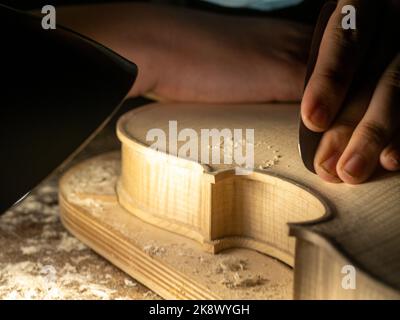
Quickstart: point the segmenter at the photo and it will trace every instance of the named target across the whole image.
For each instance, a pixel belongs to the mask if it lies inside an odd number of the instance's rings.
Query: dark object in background
[[[32,189],[68,158],[109,118],[131,88],[137,73],[136,66],[102,46],[74,33],[59,27],[55,30],[43,30],[41,24],[41,19],[0,5],[0,32],[2,44],[0,51],[0,77],[1,81],[0,94],[0,212],[1,214]]]

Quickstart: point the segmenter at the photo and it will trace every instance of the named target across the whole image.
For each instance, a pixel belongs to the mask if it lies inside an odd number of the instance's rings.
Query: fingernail
[[[345,172],[349,175],[353,177],[360,177],[363,175],[365,167],[366,167],[366,162],[362,156],[358,154],[354,154],[345,164],[343,168]]]
[[[338,162],[340,157],[340,153],[336,152],[319,165],[328,173],[333,176],[337,177],[336,168],[337,162]]]
[[[397,152],[392,152],[389,156],[389,160],[392,164],[394,167],[399,168],[400,166],[400,154]]]
[[[325,109],[321,108],[322,107],[318,107],[311,113],[310,118],[311,122],[316,126],[320,128],[326,128],[328,124],[329,118],[328,120],[328,115]]]

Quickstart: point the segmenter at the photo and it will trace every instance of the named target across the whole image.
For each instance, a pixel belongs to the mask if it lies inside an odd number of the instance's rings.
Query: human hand
[[[209,102],[232,102],[299,101],[302,94],[306,63],[312,32],[312,28],[296,23],[281,20],[232,16],[196,11],[177,7],[159,6],[136,3],[121,3],[57,8],[57,19],[59,23],[79,32],[101,43],[137,64],[139,69],[138,77],[130,96],[146,95],[162,100]]]
[[[317,174],[326,181],[355,184],[365,182],[379,166],[391,171],[400,170],[400,78],[399,29],[398,20],[400,16],[393,1],[370,1],[340,0],[335,11],[329,21],[322,40],[316,66],[304,93],[301,108],[301,113],[304,124],[313,131],[324,133],[315,156],[314,165]],[[349,4],[356,8],[357,26],[356,30],[344,30],[341,26],[342,17],[342,7]]]

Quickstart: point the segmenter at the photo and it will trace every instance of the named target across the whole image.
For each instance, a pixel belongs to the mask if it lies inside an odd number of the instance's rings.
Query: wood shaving
[[[228,276],[230,275],[225,274],[223,280],[221,280],[221,284],[225,285],[226,287],[230,289],[243,288],[249,288],[257,286],[264,284],[265,280],[260,275],[252,276],[248,276],[244,278],[239,275],[238,273],[234,273],[233,276]]]
[[[166,253],[166,249],[163,247],[152,244],[151,244],[143,246],[143,249],[146,253],[152,256],[161,256],[165,254]]]

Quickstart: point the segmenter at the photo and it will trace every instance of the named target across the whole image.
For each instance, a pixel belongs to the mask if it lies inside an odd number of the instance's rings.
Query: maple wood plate
[[[116,162],[113,169],[107,165],[107,155],[82,164],[65,175],[60,183],[60,202],[63,222],[74,234],[113,263],[166,298],[248,298],[345,299],[374,299],[399,298],[400,270],[400,225],[399,204],[400,180],[398,174],[386,174],[374,177],[370,182],[356,186],[326,183],[305,168],[297,152],[298,105],[208,105],[186,104],[152,104],[134,110],[123,116],[118,123],[117,133],[122,143],[121,166]],[[177,121],[179,129],[190,128],[199,133],[203,128],[254,129],[255,170],[247,175],[235,175],[234,165],[201,164],[195,159],[182,158],[149,148],[150,142],[145,139],[149,130],[156,128],[168,133],[170,120]],[[177,247],[191,246],[195,256],[214,260],[221,273],[202,273],[198,259],[188,261],[186,254],[164,254],[173,251],[169,246],[171,238]],[[268,267],[263,267],[264,261],[274,261],[290,273],[285,265],[269,258],[275,258],[294,268],[293,291],[280,284],[290,282],[289,275],[282,271],[279,276],[267,275]],[[141,229],[147,241],[155,241],[155,248],[134,238]],[[232,256],[234,266],[217,260],[227,254]],[[278,155],[278,159],[270,166],[263,165]],[[272,291],[273,286],[281,289]]]

